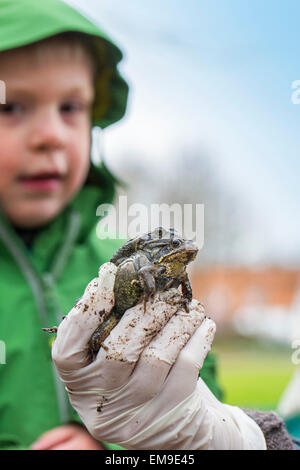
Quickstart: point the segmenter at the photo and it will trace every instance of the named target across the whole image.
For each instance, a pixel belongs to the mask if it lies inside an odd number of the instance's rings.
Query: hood
[[[122,52],[106,34],[103,30],[78,11],[60,0],[0,0],[0,52],[7,50],[24,46],[64,32],[75,32],[83,34],[85,38],[89,40],[96,59],[96,64],[102,65],[96,73],[95,86],[95,99],[92,116],[92,125],[104,128],[122,118],[125,113],[128,94],[128,85],[120,74],[117,67],[122,58]]]

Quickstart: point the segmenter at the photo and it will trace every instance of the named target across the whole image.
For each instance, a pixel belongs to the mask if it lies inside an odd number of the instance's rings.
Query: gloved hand
[[[118,324],[106,339],[95,360],[89,363],[87,351],[88,340],[99,323],[99,318],[111,310],[113,303],[113,289],[116,267],[111,263],[107,263],[100,268],[99,275],[87,287],[83,296],[59,326],[56,339],[53,344],[52,355],[59,374],[66,386],[71,403],[80,416],[89,431],[96,439],[118,444],[128,449],[265,449],[264,436],[256,423],[238,408],[221,404],[208,389],[198,375],[213,340],[215,329],[213,321],[205,317],[202,305],[193,299],[189,313],[181,308],[180,295],[177,289],[157,293],[152,301],[147,301],[145,314],[143,303],[127,310]]]

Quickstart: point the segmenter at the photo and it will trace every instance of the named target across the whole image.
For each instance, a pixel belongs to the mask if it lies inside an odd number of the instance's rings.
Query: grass
[[[219,380],[225,393],[224,401],[229,404],[238,406],[265,410],[272,409],[276,409],[278,401],[281,395],[292,376],[295,367],[291,361],[291,356],[292,352],[289,348],[266,342],[262,342],[255,340],[250,340],[239,337],[229,337],[225,338],[216,338],[213,349],[217,356],[218,360],[218,368]]]

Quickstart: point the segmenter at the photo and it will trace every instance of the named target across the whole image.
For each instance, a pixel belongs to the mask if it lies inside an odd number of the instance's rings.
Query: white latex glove
[[[52,355],[59,374],[66,386],[71,403],[80,416],[90,433],[98,440],[118,444],[128,449],[265,449],[265,440],[260,428],[239,408],[221,404],[198,377],[199,371],[211,346],[215,331],[215,324],[205,316],[202,305],[193,299],[188,313],[180,307],[178,289],[156,294],[153,302],[147,302],[145,314],[143,302],[126,311],[121,320],[106,339],[95,360],[89,364],[87,352],[87,344],[103,313],[111,310],[113,303],[113,290],[116,266],[109,262],[101,267],[99,274],[87,287],[83,296],[59,326],[56,339],[53,344]]]
[[[298,367],[295,372],[291,380],[288,384],[282,395],[277,408],[279,414],[285,419],[290,418],[299,414],[300,412],[300,392],[299,394],[300,388],[300,368]]]

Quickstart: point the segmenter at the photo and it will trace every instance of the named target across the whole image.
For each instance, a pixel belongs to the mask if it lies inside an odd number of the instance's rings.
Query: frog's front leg
[[[182,291],[183,299],[183,304],[186,311],[189,312],[189,304],[191,301],[193,296],[192,293],[192,289],[187,273],[185,273],[185,275],[181,282]]]
[[[144,301],[144,313],[146,309],[146,303],[148,299],[156,293],[156,288],[155,275],[160,274],[164,272],[165,268],[155,266],[157,265],[149,265],[143,266],[137,270],[138,278],[140,279],[132,281],[134,283],[139,283],[143,289],[144,293],[143,297]]]

